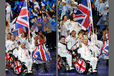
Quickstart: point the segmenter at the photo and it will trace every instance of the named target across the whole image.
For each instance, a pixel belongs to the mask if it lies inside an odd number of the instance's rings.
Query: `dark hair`
[[[66,16],[68,15],[64,15],[62,18],[62,22],[63,21],[65,16]]]
[[[59,39],[59,40],[63,38],[65,38],[65,36],[61,36]]]
[[[73,14],[71,14],[69,18],[71,19],[69,20],[73,20]]]
[[[85,31],[84,30],[80,30],[78,34],[79,36],[80,33],[84,33]]]

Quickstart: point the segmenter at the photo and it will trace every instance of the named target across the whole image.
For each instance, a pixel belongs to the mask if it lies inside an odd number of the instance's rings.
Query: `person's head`
[[[24,46],[26,45],[25,42],[21,42],[21,48],[23,49],[27,48]]]
[[[81,29],[78,34],[79,38],[81,39],[83,37],[84,33],[83,29],[82,31]]]
[[[43,35],[43,34],[42,30],[39,30],[38,33],[38,35]]]
[[[61,36],[60,38],[60,42],[65,43],[66,43],[65,38],[65,36]]]
[[[66,1],[63,0],[62,2],[62,6],[65,6],[66,5]]]
[[[67,16],[65,14],[62,19],[63,20],[67,21]]]
[[[70,20],[73,21],[74,21],[75,14],[73,12],[70,16]]]
[[[7,36],[7,40],[10,40],[11,38],[11,33],[8,33]]]
[[[77,36],[76,35],[76,31],[75,30],[71,30],[73,31],[69,34],[73,37]]]
[[[74,2],[73,6],[75,7],[79,4],[77,2]]]
[[[88,45],[88,40],[86,38],[85,40],[83,36],[82,41],[85,45]]]
[[[12,33],[11,38],[11,40],[14,41],[15,39],[14,35]]]
[[[75,4],[74,3],[74,1],[71,1],[71,5]]]
[[[99,0],[100,3],[103,3],[103,0]]]

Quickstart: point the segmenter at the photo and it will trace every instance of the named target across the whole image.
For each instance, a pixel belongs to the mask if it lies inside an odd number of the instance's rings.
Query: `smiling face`
[[[66,37],[62,37],[60,41],[63,43],[66,43],[65,38]]]
[[[23,41],[21,44],[21,48],[24,49],[25,49],[25,43]]]
[[[11,34],[8,34],[7,37],[8,40],[12,39],[11,38]]]
[[[67,21],[67,16],[64,16],[64,20]]]
[[[14,35],[11,35],[11,40],[14,41],[15,39]]]
[[[71,34],[73,38],[74,37],[76,36],[76,31],[73,30]]]

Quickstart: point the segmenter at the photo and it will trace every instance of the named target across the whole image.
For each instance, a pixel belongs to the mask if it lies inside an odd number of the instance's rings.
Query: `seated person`
[[[98,59],[96,57],[92,57],[94,56],[92,55],[90,50],[88,46],[88,39],[85,39],[83,36],[81,39],[81,46],[78,50],[78,53],[80,53],[82,58],[86,59],[84,60],[89,60],[90,62],[91,67],[92,65],[92,72],[97,72],[96,67],[97,67],[97,63]]]
[[[70,35],[66,38],[67,48],[75,57],[77,51],[76,50],[78,47],[76,41],[77,43],[76,31],[74,30],[70,30]]]
[[[30,56],[29,50],[24,46],[26,46],[25,42],[21,42],[21,47],[19,47],[19,49],[17,53],[18,53],[18,58],[21,62],[25,62],[25,64],[28,70],[28,73],[32,73],[31,69],[32,71],[32,58]]]
[[[68,51],[66,47],[66,45],[65,36],[61,36],[60,41],[58,44],[58,55],[60,55],[62,57],[66,57],[67,62],[70,68],[70,70],[73,69],[72,64],[72,55],[68,53]]]

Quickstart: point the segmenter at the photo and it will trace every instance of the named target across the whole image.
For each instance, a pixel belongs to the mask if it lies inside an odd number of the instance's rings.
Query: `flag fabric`
[[[104,42],[102,50],[102,54],[103,54],[107,55],[109,52],[109,41],[107,40],[108,41],[104,41]]]
[[[14,60],[11,56],[10,59],[9,63],[11,68],[14,68]]]
[[[12,32],[13,33],[15,37],[22,33],[23,32],[27,31],[26,30],[27,27],[29,30],[29,12],[27,8],[27,1],[25,0],[23,4],[23,7],[22,7],[18,17],[17,18],[15,25]]]
[[[24,4],[23,2],[23,7],[22,7],[18,17],[16,21],[15,28],[16,29],[24,27],[28,27],[29,29],[29,15],[28,14],[29,12],[27,8],[27,1],[25,0]]]
[[[74,47],[78,48],[79,46],[79,42],[77,40],[71,48],[72,50]]]
[[[51,59],[51,56],[49,52],[45,46],[44,44],[42,45],[40,45],[37,47],[36,48],[32,53],[32,58],[36,60],[40,60],[47,61]]]
[[[59,57],[57,58],[58,64],[58,69],[62,68],[61,67],[61,57]]]
[[[75,21],[79,22],[82,26],[83,27],[87,30],[88,30],[88,35],[90,35],[91,31],[91,27],[93,24],[92,20],[93,22],[92,17],[92,13],[91,4],[90,0],[80,0],[80,3],[82,4],[79,4],[77,12],[74,14],[76,15],[74,19]]]
[[[18,29],[12,31],[12,32],[16,39],[16,36],[18,36],[24,32],[26,32],[26,30],[23,26],[22,28],[18,28]]]

